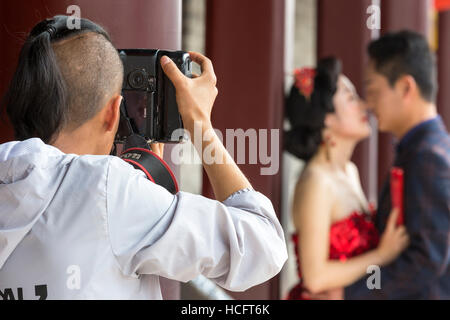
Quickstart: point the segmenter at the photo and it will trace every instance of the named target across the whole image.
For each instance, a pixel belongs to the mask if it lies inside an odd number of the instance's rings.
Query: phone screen
[[[146,134],[147,112],[148,99],[148,95],[146,91],[137,91],[127,90],[122,93],[125,100],[127,111],[128,117],[132,124],[140,135],[145,136]]]

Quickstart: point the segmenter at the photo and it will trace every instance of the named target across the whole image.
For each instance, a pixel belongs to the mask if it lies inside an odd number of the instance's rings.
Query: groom
[[[450,137],[441,119],[437,114],[435,102],[437,93],[436,66],[434,55],[430,50],[426,40],[420,35],[409,31],[404,31],[385,35],[369,45],[368,50],[370,61],[366,75],[366,84],[367,104],[377,118],[380,131],[393,133],[398,140],[394,165],[404,169],[404,215],[405,225],[410,236],[410,246],[392,263],[380,269],[381,289],[368,289],[366,277],[345,289],[345,299],[450,299]],[[388,177],[379,199],[376,224],[380,234],[385,229],[387,218],[391,210],[390,185]]]

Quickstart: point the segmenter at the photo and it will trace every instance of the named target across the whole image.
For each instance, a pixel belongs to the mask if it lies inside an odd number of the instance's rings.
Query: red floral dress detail
[[[375,211],[371,209],[372,213],[371,215],[358,212],[354,212],[349,216],[332,224],[330,228],[330,239],[329,258],[332,260],[339,260],[344,262],[348,259],[356,256],[373,249],[378,245],[379,239],[379,234],[373,222]],[[291,289],[287,297],[288,300],[300,300],[305,299],[303,296],[304,289],[301,282]],[[301,279],[301,273],[298,252],[298,233],[292,234],[292,240],[294,244],[297,263],[297,270],[299,278]]]

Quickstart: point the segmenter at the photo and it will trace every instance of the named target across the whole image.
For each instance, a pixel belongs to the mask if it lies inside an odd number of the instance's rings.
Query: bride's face
[[[351,81],[345,75],[340,75],[337,84],[337,90],[333,98],[333,102],[335,110],[334,113],[327,114],[325,121],[327,127],[332,130],[333,133],[348,139],[361,140],[369,136],[371,132],[371,129],[368,116],[364,102],[359,97]]]

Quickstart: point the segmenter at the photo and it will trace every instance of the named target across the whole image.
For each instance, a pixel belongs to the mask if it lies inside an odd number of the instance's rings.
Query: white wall
[[[316,65],[316,46],[317,24],[316,18],[317,0],[286,0],[286,28],[285,37],[286,41],[285,52],[285,71],[286,77],[285,82],[286,94],[290,89],[293,81],[292,72],[294,68],[298,68],[306,66],[313,67]],[[290,288],[298,282],[294,247],[290,237],[295,230],[292,222],[291,213],[291,209],[294,189],[298,178],[303,168],[304,162],[289,154],[285,151],[282,156],[283,165],[282,180],[282,186],[283,190],[282,199],[282,221],[288,247],[289,258],[282,270],[281,275],[280,287],[281,298],[286,296]],[[291,17],[294,17],[294,24],[290,23]]]

